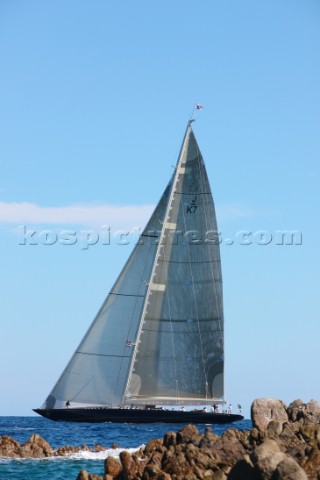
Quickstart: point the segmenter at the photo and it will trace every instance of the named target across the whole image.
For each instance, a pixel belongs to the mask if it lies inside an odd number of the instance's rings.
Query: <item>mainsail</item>
[[[67,402],[79,407],[96,406],[121,407],[136,405],[149,405],[202,404],[223,399],[223,310],[221,264],[214,204],[204,162],[189,121],[175,170],[169,183],[127,262],[86,334],[44,404],[43,409],[64,408]]]

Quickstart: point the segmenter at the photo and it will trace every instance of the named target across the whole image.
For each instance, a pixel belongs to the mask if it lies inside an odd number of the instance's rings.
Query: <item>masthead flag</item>
[[[196,104],[195,107],[195,109],[200,110],[204,109],[204,106],[200,104]]]

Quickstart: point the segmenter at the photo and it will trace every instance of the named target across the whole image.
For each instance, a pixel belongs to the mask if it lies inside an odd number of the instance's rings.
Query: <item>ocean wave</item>
[[[99,452],[94,452],[83,450],[72,454],[67,457],[68,458],[75,460],[79,459],[80,460],[84,459],[89,460],[105,460],[107,457],[112,456],[116,458],[119,458],[121,452],[126,451],[131,454],[137,452],[140,448],[144,448],[145,445],[142,445],[136,448],[115,448],[103,450]],[[67,458],[65,457],[54,457],[57,458]]]
[[[46,462],[57,461],[80,460],[105,460],[107,457],[112,456],[118,459],[122,451],[126,451],[132,454],[136,452],[141,448],[143,448],[146,446],[143,444],[136,448],[112,448],[103,450],[98,452],[94,452],[85,450],[80,450],[79,452],[61,456],[57,456],[41,458],[22,458],[0,457],[0,464],[6,464],[12,462],[12,461],[25,463],[26,462]]]

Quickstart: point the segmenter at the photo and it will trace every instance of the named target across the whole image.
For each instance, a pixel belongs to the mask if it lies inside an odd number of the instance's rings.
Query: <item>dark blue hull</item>
[[[243,415],[235,414],[220,413],[197,411],[183,411],[159,409],[131,409],[109,408],[65,408],[63,409],[34,409],[34,411],[44,417],[55,421],[78,422],[96,423],[103,422],[128,423],[185,423],[208,424],[225,424],[244,419]]]

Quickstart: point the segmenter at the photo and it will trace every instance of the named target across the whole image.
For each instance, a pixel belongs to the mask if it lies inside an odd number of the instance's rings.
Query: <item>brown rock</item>
[[[164,446],[167,448],[171,446],[172,444],[172,446],[176,445],[176,434],[173,432],[167,432],[164,436],[163,442],[163,446]]]
[[[196,426],[190,424],[179,430],[176,436],[177,445],[178,444],[195,443],[200,440],[201,440],[202,436],[200,435],[198,430]]]
[[[299,431],[302,436],[307,443],[311,445],[314,445],[320,447],[320,424],[303,424],[305,425],[301,425]]]
[[[174,463],[175,454],[175,450],[171,445],[171,447],[167,449],[164,453],[162,460],[162,467],[165,472],[170,472],[172,467],[173,462]]]
[[[256,447],[251,456],[252,463],[256,470],[260,475],[262,480],[270,480],[272,476],[280,462],[286,460],[287,456],[281,451],[279,446],[276,441],[271,439],[267,439],[261,444]]]
[[[240,434],[238,430],[232,429],[228,429],[217,440],[212,447],[213,452],[218,453],[219,457],[225,462],[229,465],[233,465],[237,460],[241,459],[246,452],[240,440]]]
[[[0,456],[6,457],[19,458],[43,458],[53,456],[54,452],[51,446],[41,437],[37,434],[33,434],[30,438],[25,444],[21,445],[16,440],[9,436],[0,437]]]
[[[41,448],[40,448],[36,445],[28,444],[26,444],[20,447],[20,458],[45,458],[45,456]]]
[[[305,404],[299,399],[297,399],[292,402],[287,409],[288,417],[291,422],[295,422],[301,420],[299,419],[303,417],[303,412],[305,409]]]
[[[160,479],[162,475],[166,475],[164,473],[158,465],[149,464],[145,466],[143,473],[142,480],[146,480],[159,478],[160,476]]]
[[[41,436],[37,434],[33,434],[25,444],[21,445],[20,454],[21,458],[43,458],[53,456],[54,452],[51,446]]]
[[[162,447],[163,443],[163,442],[162,438],[157,438],[149,441],[148,442],[145,448],[145,453],[148,454]]]
[[[108,456],[105,460],[104,464],[104,468],[105,474],[108,474],[114,477],[117,477],[120,473],[122,471],[122,467],[120,461],[117,459],[111,456]]]
[[[122,478],[123,480],[127,480],[132,478],[136,475],[139,470],[139,467],[130,454],[126,451],[122,451],[121,453],[120,451],[120,460],[122,467]]]
[[[262,442],[265,438],[266,437],[265,432],[261,432],[261,431],[254,427],[255,428],[252,428],[249,438],[250,443],[257,444]]]
[[[146,464],[147,463],[145,458],[143,458],[143,453],[142,455],[143,450],[141,447],[139,450],[131,454],[133,460],[136,465],[138,465],[139,471],[140,472],[142,472]]]
[[[280,462],[277,467],[272,477],[272,480],[308,480],[307,474],[303,470],[292,458],[288,457]]]
[[[287,422],[288,420],[288,415],[286,411],[286,406],[283,401],[269,398],[261,398],[256,400],[252,403],[251,410],[251,416],[252,422],[254,427],[261,431],[265,431],[268,425],[271,420],[277,420],[282,423]]]
[[[77,477],[77,480],[105,480],[99,475],[94,474],[96,473],[88,473],[87,470],[80,470],[80,471]]]
[[[225,473],[220,470],[215,472],[214,473],[212,479],[213,480],[227,480],[227,475],[226,477]],[[207,480],[207,477],[205,473],[204,480]],[[239,480],[241,479],[236,479]]]
[[[320,453],[319,449],[313,448],[306,463],[304,463],[303,468],[306,473],[308,476],[309,480],[319,480],[320,478]]]
[[[307,402],[304,413],[304,423],[309,424],[319,424],[320,422],[320,407],[319,403],[315,400],[311,400],[308,404]]]
[[[252,406],[253,430],[239,431],[233,428],[228,429],[219,437],[208,427],[202,435],[194,425],[187,425],[177,433],[167,432],[164,436],[163,440],[159,438],[149,441],[146,447],[131,455],[127,452],[121,452],[119,461],[110,457],[105,462],[105,474],[102,480],[304,480],[320,480],[320,424],[318,419],[319,405],[315,400],[303,405],[299,399],[291,403],[287,410],[283,401],[269,399],[257,399]],[[7,441],[13,451],[20,447],[11,441]],[[100,480],[100,477],[93,477],[89,476],[79,480]]]
[[[122,451],[121,453],[120,451],[120,459],[122,467],[122,469],[125,475],[127,475],[129,472],[130,474],[130,470],[132,463],[132,459],[130,454],[126,451]]]
[[[304,424],[320,424],[320,407],[319,403],[315,400],[311,400],[309,403],[305,404],[300,400],[296,400],[290,404],[287,410],[289,419],[292,422],[298,422]]]
[[[211,448],[214,444],[219,438],[219,436],[214,433],[210,427],[206,428],[203,436],[199,444],[199,447],[202,448]]]
[[[143,472],[143,478],[149,478],[156,479],[161,478],[165,474],[162,469],[162,461],[163,453],[162,453],[158,451],[153,451],[148,462],[148,463],[143,465],[139,464],[139,471]]]
[[[59,456],[68,456],[81,451],[80,447],[70,446],[63,446],[65,447],[61,447],[56,450],[56,455]]]
[[[217,463],[214,457],[211,452],[207,449],[200,449],[192,444],[188,444],[185,454],[186,460],[189,465],[198,467],[202,471],[206,471],[210,469],[217,469]]]
[[[88,476],[89,476],[88,472],[85,470],[80,470],[80,471],[77,477],[77,480],[88,480]]]
[[[281,440],[282,445],[282,449],[285,453],[291,457],[298,463],[302,465],[305,461],[306,452],[308,448],[308,446],[305,442],[301,442],[297,437],[293,437],[289,442]]]
[[[283,424],[277,420],[272,420],[268,423],[267,428],[267,436],[270,438],[278,437],[282,432],[283,428]]]
[[[52,448],[49,443],[45,440],[39,435],[38,434],[34,434],[29,438],[28,443],[32,444],[36,444],[44,450],[47,451],[52,451]]]
[[[4,436],[0,437],[0,456],[3,457],[7,457],[16,458],[20,457],[20,444],[13,438],[9,436]]]
[[[228,475],[228,480],[257,480],[257,474],[251,462],[246,459],[242,459],[237,461],[237,462],[232,468]]]
[[[156,451],[152,453],[148,463],[156,465],[160,465],[161,466],[163,455],[163,453],[158,451]]]
[[[164,453],[162,463],[162,469],[165,473],[169,473],[175,480],[182,479],[187,479],[187,478],[196,480],[196,476],[194,472],[194,466],[190,464],[186,456],[184,451],[186,446],[184,444],[179,446],[178,444],[174,451],[172,447]]]
[[[107,449],[102,445],[99,444],[95,445],[95,446],[93,450],[95,452],[101,452]],[[86,447],[89,451],[90,449],[84,445],[81,448],[81,450],[87,450],[83,447]]]
[[[286,439],[289,441],[294,437],[297,432],[299,432],[300,426],[300,424],[298,423],[286,422],[288,423],[284,423],[282,426],[281,438]]]

